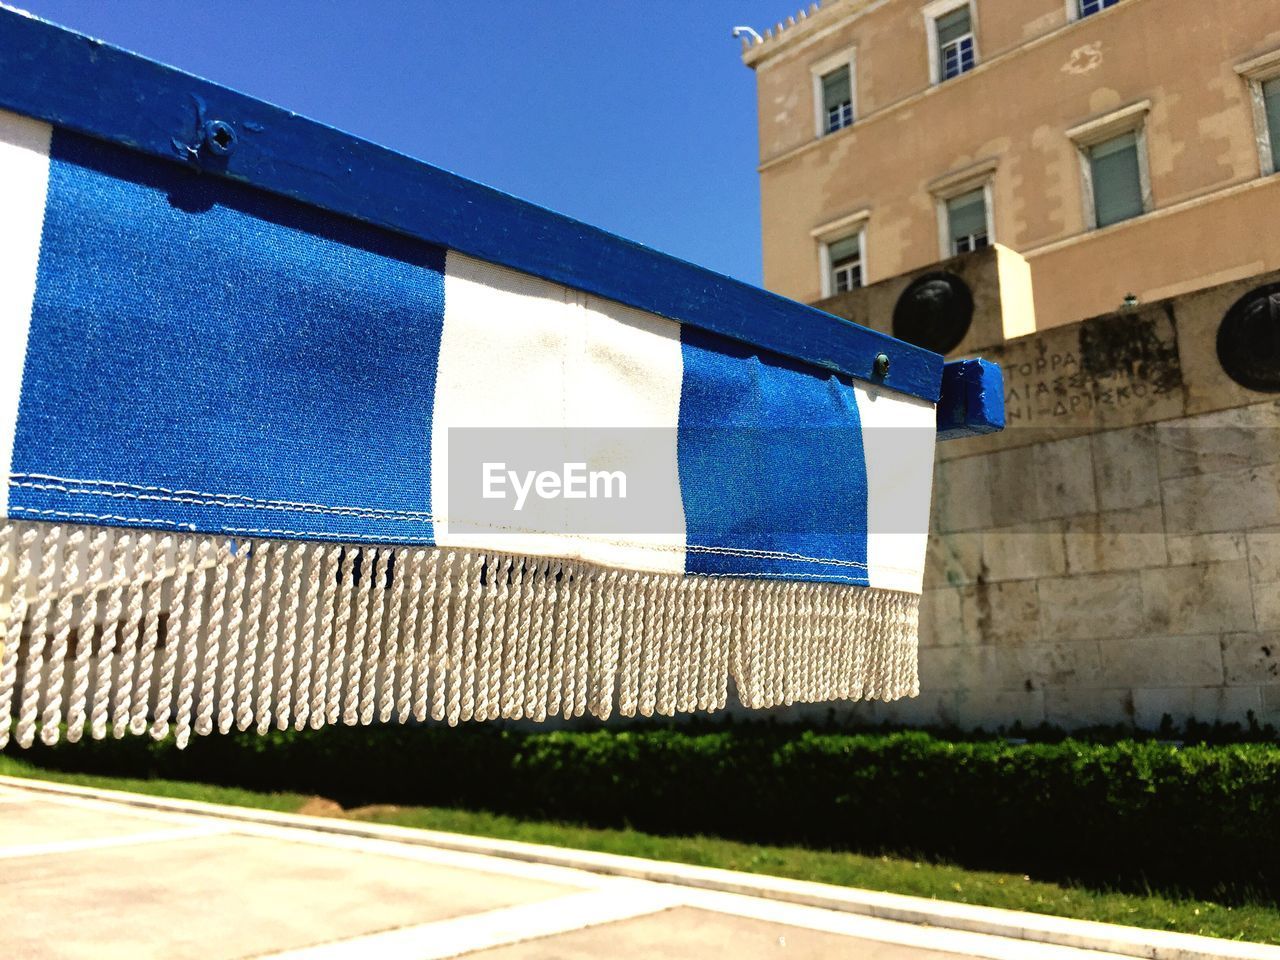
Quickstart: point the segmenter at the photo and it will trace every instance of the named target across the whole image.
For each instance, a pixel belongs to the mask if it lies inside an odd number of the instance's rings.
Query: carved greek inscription
[[[1083,322],[1075,331],[1047,331],[1022,340],[1014,356],[1006,356],[1002,362],[1006,387],[1006,413],[1009,426],[1048,425],[1061,421],[1077,422],[1106,418],[1107,411],[1131,407],[1149,407],[1162,397],[1182,389],[1182,377],[1171,315],[1142,316],[1118,314]]]

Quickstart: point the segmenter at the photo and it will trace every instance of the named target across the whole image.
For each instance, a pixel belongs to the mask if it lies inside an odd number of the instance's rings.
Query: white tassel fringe
[[[9,522],[0,527],[0,748],[12,737],[22,746],[57,742],[65,719],[67,740],[150,731],[158,738],[175,729],[178,745],[212,732],[390,721],[520,719],[661,715],[722,709],[728,701],[730,677],[742,706],[756,708],[840,699],[893,699],[917,694],[917,595],[827,583],[688,576],[613,570],[584,563],[471,550],[242,540],[63,524]]]

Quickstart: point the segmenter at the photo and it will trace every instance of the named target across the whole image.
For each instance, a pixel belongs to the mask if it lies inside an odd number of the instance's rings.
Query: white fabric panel
[[[569,382],[571,425],[589,427],[656,428],[634,443],[624,432],[616,432],[617,442],[601,444],[598,432],[589,435],[596,444],[588,453],[589,461],[602,469],[621,470],[631,477],[640,473],[638,458],[662,463],[662,490],[647,492],[645,511],[660,510],[643,518],[645,523],[662,532],[629,534],[624,545],[608,534],[590,538],[582,546],[581,558],[612,566],[681,573],[685,564],[685,520],[677,460],[677,436],[683,368],[679,323],[614,302],[588,295],[586,299],[583,363],[570,368],[577,373]]]
[[[445,321],[441,339],[431,435],[431,491],[435,538],[438,545],[508,550],[543,556],[559,555],[563,545],[558,537],[524,533],[501,536],[450,533],[449,462],[449,427],[560,427],[564,418],[564,363],[575,324],[569,322],[578,309],[566,288],[449,251],[446,256],[445,289]]]
[[[0,517],[7,513],[8,486],[17,414],[36,277],[48,182],[51,126],[0,109],[0,470]]]
[[[432,425],[432,498],[438,544],[580,559],[635,569],[682,573],[684,567],[684,526],[676,458],[676,437],[682,369],[678,324],[618,305],[588,297],[576,291],[450,251],[446,259],[445,312]],[[608,536],[567,535],[553,528],[483,534],[450,531],[448,430],[452,427],[659,427],[669,432],[669,441],[660,452],[672,513],[664,535]],[[652,442],[593,451],[612,469],[627,470],[628,458],[653,456]]]
[[[868,558],[870,586],[919,594],[922,590],[927,545],[936,434],[936,407],[924,401],[867,384],[857,383],[855,389],[861,422],[868,483]]]

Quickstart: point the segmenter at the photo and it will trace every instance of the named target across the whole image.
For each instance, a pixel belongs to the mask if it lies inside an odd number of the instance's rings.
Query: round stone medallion
[[[940,354],[947,354],[959,345],[970,327],[974,311],[974,302],[971,290],[961,278],[950,272],[940,271],[922,275],[911,282],[903,292],[895,306],[893,318],[893,335],[897,338]]]
[[[1280,392],[1280,282],[1255,288],[1239,300],[1228,310],[1218,330],[1217,351],[1221,366],[1231,379],[1250,390],[1271,393]]]

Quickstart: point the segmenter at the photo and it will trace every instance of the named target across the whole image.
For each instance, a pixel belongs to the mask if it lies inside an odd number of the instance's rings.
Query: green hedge
[[[142,739],[35,748],[20,755],[40,765],[81,772],[188,779],[260,790],[290,790],[329,796],[348,806],[370,803],[451,806],[671,834],[702,833],[756,842],[920,856],[963,864],[1130,888],[1151,885],[1222,897],[1239,890],[1273,899],[1280,891],[1280,746],[1264,743],[1182,746],[1153,741],[1016,743],[998,739],[957,742],[923,733],[832,733],[743,724],[702,730],[643,727],[541,733],[491,727],[369,727],[205,738],[184,751]]]

